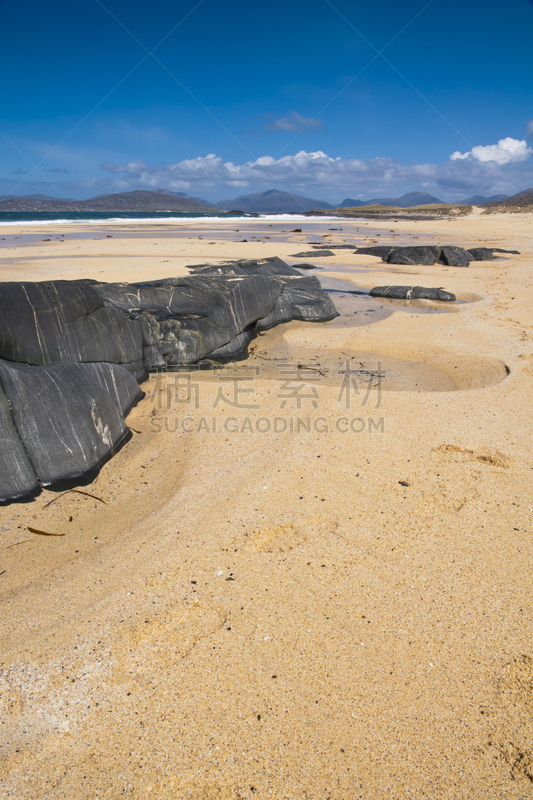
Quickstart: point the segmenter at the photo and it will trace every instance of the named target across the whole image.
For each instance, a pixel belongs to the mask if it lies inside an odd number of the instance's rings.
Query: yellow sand
[[[128,418],[134,437],[91,484],[62,496],[46,491],[34,502],[0,507],[2,635],[0,798],[84,800],[130,798],[347,800],[393,798],[528,798],[533,794],[532,497],[533,476],[531,454],[533,356],[532,215],[475,215],[448,221],[242,221],[1,227],[2,280],[80,278],[133,281],[184,274],[188,264],[244,257],[290,256],[327,233],[331,242],[484,245],[520,250],[523,254],[461,268],[392,266],[347,250],[314,262],[330,275],[367,288],[386,283],[442,286],[468,301],[442,313],[411,313],[393,303],[393,313],[362,325],[291,323],[253,341],[251,358],[229,371],[153,378],[144,385],[147,396]],[[301,360],[305,379],[300,406],[281,367]],[[347,361],[355,371],[349,399],[342,386]],[[30,533],[27,526],[63,535],[46,537]],[[386,375],[367,389],[380,364]]]

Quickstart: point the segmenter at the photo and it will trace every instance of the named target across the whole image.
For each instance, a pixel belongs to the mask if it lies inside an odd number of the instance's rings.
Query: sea
[[[324,216],[310,216],[299,214],[268,214],[225,212],[219,213],[161,212],[134,212],[130,211],[120,212],[20,212],[10,211],[12,212],[0,212],[0,225],[27,224],[61,224],[104,221],[111,222],[146,222],[158,220],[177,221],[185,219],[193,219],[197,221],[205,221],[240,218],[275,221],[283,221],[290,220],[294,222],[315,220],[326,221],[339,218]]]

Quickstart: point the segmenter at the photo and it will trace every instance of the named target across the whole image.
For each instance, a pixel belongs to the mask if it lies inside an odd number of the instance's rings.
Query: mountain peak
[[[322,200],[313,199],[297,194],[274,189],[242,196],[216,203],[219,208],[227,210],[234,209],[252,213],[303,213],[317,209],[332,209],[336,207]]]

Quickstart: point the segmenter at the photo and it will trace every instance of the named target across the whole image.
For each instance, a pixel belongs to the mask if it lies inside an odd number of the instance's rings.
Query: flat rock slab
[[[316,249],[323,249],[326,247],[331,250],[340,250],[342,249],[353,250],[353,245],[347,244],[335,244],[327,243],[327,245],[313,244],[311,246]]]
[[[354,254],[358,254],[371,255],[381,258],[385,260],[391,251],[396,248],[392,246],[384,246],[379,245],[375,246],[361,247],[354,250]]]
[[[479,261],[494,260],[494,253],[503,253],[520,255],[520,252],[515,250],[507,250],[496,248],[476,247],[478,248],[469,248],[467,252],[470,254],[472,260]]]
[[[316,250],[306,251],[288,256],[291,258],[305,258],[324,257],[328,257],[336,255],[332,250],[328,249],[317,248]]]
[[[395,299],[425,299],[449,302],[455,301],[457,296],[440,288],[429,288],[418,286],[404,286],[394,285],[392,286],[385,286],[375,287],[370,290],[369,294],[374,297],[381,297]]]

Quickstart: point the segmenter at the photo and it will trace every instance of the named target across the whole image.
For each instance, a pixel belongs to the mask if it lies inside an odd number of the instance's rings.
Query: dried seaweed
[[[31,532],[35,534],[47,536],[63,536],[66,534],[62,533],[57,533],[49,532],[34,528],[27,525],[27,529]]]
[[[93,494],[84,491],[79,489],[74,488],[67,491],[54,498],[47,503],[43,506],[43,510],[64,496],[70,493],[76,493],[84,495],[92,498],[97,500],[102,503],[107,505],[107,502],[101,498]]]

